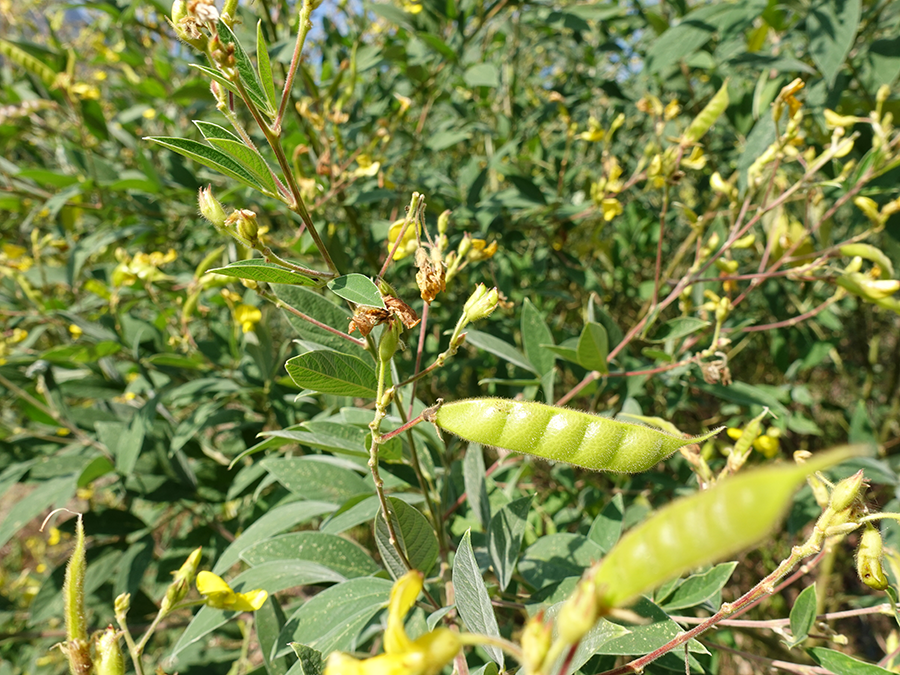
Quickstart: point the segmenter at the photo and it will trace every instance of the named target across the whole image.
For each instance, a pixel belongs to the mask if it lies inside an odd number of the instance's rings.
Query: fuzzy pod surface
[[[649,427],[610,419],[578,411],[532,402],[522,402],[496,398],[476,398],[441,404],[431,419],[438,427],[469,441],[600,471],[635,473],[645,471],[686,445],[702,442],[716,434],[720,429],[690,438],[681,437]]]

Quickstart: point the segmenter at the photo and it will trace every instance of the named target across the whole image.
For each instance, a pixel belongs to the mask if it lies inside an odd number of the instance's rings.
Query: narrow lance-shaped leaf
[[[277,107],[274,84],[269,56],[267,46],[262,28],[262,21],[260,20],[257,25],[257,61],[260,79],[263,90],[270,105],[273,109]]]
[[[855,448],[849,447],[822,454],[801,465],[777,465],[746,472],[719,483],[710,489],[679,500],[658,511],[646,521],[628,532],[595,568],[591,578],[598,590],[600,603],[603,608],[621,607],[670,578],[676,577],[693,568],[728,557],[758,542],[768,534],[781,518],[789,505],[793,494],[808,475],[839,463],[859,453]]]
[[[274,117],[275,111],[267,99],[259,80],[255,69],[249,57],[232,31],[221,19],[218,23],[219,36],[223,44],[234,44],[234,56],[237,70],[240,80],[244,87],[251,102],[262,112],[270,117]]]
[[[194,140],[171,137],[145,137],[145,140],[152,141],[177,152],[225,175],[235,179],[269,196],[276,197],[277,195],[264,185],[249,171],[227,154],[217,148],[213,148]]]

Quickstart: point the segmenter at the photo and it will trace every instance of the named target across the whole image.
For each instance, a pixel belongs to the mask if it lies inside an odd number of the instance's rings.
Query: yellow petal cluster
[[[207,606],[229,611],[246,612],[259,610],[266,601],[268,594],[265,590],[258,589],[242,593],[236,592],[219,576],[211,572],[201,570],[196,577],[196,586],[199,593],[206,598]]]
[[[235,321],[241,325],[243,333],[247,333],[253,330],[256,324],[261,320],[262,316],[260,309],[247,304],[242,304],[235,307],[234,314]]]
[[[365,660],[359,660],[345,654],[334,652],[329,656],[324,675],[438,675],[457,654],[462,645],[457,634],[442,626],[411,641],[404,628],[404,620],[423,587],[423,574],[414,570],[407,573],[394,584],[389,601],[387,627],[384,636],[385,653]]]

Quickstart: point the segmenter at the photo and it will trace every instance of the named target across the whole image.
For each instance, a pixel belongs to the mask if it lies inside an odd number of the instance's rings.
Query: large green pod
[[[810,474],[828,468],[861,453],[859,447],[848,446],[815,456],[802,465],[780,464],[747,471],[722,481],[709,489],[678,500],[655,513],[647,520],[626,533],[590,574],[603,609],[623,606],[668,580],[702,565],[725,559],[757,543],[772,531],[790,504],[794,493]]]
[[[649,427],[622,422],[578,411],[531,402],[523,402],[494,398],[464,400],[443,404],[428,419],[441,428],[469,441],[567,463],[593,470],[627,473],[644,472],[685,445],[704,441],[719,432],[720,428],[703,435],[689,438],[680,437]]]

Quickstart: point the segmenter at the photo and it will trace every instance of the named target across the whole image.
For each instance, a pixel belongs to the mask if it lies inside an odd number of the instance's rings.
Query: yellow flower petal
[[[257,589],[246,593],[237,593],[219,576],[211,572],[202,571],[197,574],[196,585],[199,593],[207,598],[207,605],[215,608],[233,611],[255,611],[262,607],[268,596],[266,591]]]
[[[405,631],[404,624],[405,617],[414,604],[423,586],[423,573],[412,570],[396,581],[392,589],[389,602],[387,628],[385,632],[385,652],[389,654],[407,651],[411,647],[411,642]]]

